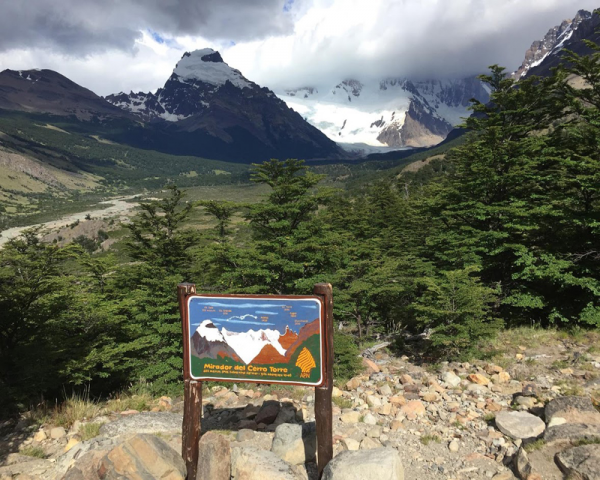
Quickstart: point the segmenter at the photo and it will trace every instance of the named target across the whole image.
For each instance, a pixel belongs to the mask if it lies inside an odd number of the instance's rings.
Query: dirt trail
[[[97,205],[106,205],[106,207],[93,210],[88,210],[78,213],[67,215],[57,220],[48,222],[19,227],[14,227],[0,232],[0,247],[10,240],[19,236],[24,230],[36,227],[40,227],[45,231],[58,229],[68,225],[78,220],[83,221],[88,214],[93,218],[104,218],[120,216],[132,210],[138,206],[138,202],[128,202],[127,200],[132,199],[138,195],[131,195],[131,196],[115,198],[101,202]]]

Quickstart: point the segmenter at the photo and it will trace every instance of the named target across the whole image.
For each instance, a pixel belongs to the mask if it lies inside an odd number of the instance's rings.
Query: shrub
[[[361,362],[359,356],[359,348],[355,341],[354,337],[337,332],[334,336],[334,357],[335,359],[333,368],[334,378],[338,380],[348,379],[358,374],[360,370]]]

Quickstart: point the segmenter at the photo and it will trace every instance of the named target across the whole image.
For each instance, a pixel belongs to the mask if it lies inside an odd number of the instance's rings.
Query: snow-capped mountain
[[[467,108],[472,97],[484,102],[489,99],[489,93],[475,77],[456,80],[427,80],[417,81],[404,78],[396,78],[365,82],[355,79],[347,79],[332,87],[306,87],[284,91],[278,95],[290,106],[333,140],[346,144],[362,143],[373,146],[402,147],[430,146],[441,142],[455,125],[461,123],[461,118],[469,115]]]
[[[223,336],[216,326],[209,320],[204,320],[191,337],[191,342],[193,346],[192,353],[199,357],[208,357],[214,359],[222,357],[229,357],[239,361],[240,357],[227,343]]]
[[[265,160],[269,158],[333,158],[341,156],[342,152],[337,145],[290,108],[271,91],[245,78],[241,72],[227,65],[218,52],[211,49],[202,49],[190,53],[186,52],[176,66],[163,88],[158,89],[156,93],[121,93],[104,97],[109,103],[155,126],[163,124],[162,129],[179,134],[193,134],[194,138],[179,139],[179,144],[185,151],[178,152],[215,158],[242,161]]]
[[[512,74],[512,78],[519,79],[526,76],[530,70],[538,66],[547,58],[560,52],[571,39],[582,23],[592,20],[592,13],[584,10],[580,10],[573,19],[566,19],[561,24],[551,28],[542,40],[537,40],[533,42],[530,48],[525,54],[525,58],[521,66]]]

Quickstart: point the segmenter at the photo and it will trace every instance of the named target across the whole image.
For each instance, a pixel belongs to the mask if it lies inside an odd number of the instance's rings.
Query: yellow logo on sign
[[[316,367],[315,361],[309,350],[305,347],[304,347],[297,359],[296,366],[300,367],[301,371],[300,378],[309,378],[311,370]]]

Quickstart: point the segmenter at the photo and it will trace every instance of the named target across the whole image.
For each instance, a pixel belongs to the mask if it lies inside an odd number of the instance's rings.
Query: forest
[[[183,280],[195,283],[199,292],[284,294],[310,294],[316,281],[333,284],[336,326],[344,327],[336,336],[336,378],[350,377],[357,367],[358,343],[376,337],[398,338],[394,346],[402,353],[404,335],[427,332],[423,353],[438,359],[470,358],[501,329],[522,326],[594,329],[600,327],[600,48],[590,42],[594,54],[584,57],[571,53],[550,78],[529,78],[516,83],[497,65],[481,78],[492,90],[490,104],[472,102],[473,115],[466,119],[467,139],[440,159],[434,160],[418,170],[397,175],[382,173],[377,179],[346,191],[321,186],[323,178],[297,159],[272,160],[253,166],[251,181],[270,187],[267,196],[261,202],[245,203],[210,201],[186,202],[184,191],[171,184],[164,198],[146,202],[127,228],[126,259],[109,254],[90,253],[78,243],[62,246],[41,241],[33,230],[0,249],[0,409],[6,413],[76,388],[89,388],[94,395],[106,395],[144,377],[157,394],[180,389],[182,372],[181,327],[175,288]],[[188,219],[195,208],[201,210],[215,225],[212,230],[196,230]]]

